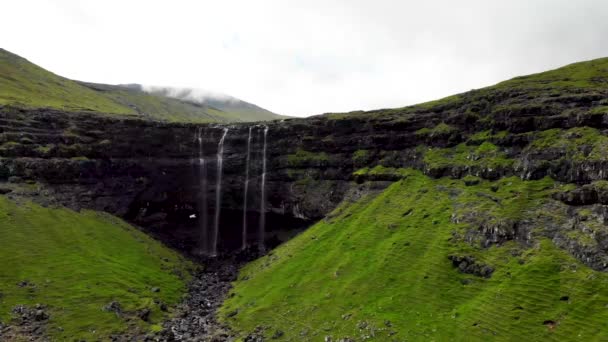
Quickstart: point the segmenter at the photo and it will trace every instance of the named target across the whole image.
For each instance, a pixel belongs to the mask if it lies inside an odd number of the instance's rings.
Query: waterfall
[[[267,162],[266,158],[267,142],[267,134],[269,129],[268,126],[264,126],[263,141],[262,169],[261,182],[261,193],[260,210],[259,233],[259,247],[260,251],[265,251],[264,241],[265,243],[265,223],[266,197],[265,188],[266,178]]]
[[[250,152],[252,137],[252,127],[250,126],[248,131],[247,148],[246,158],[245,179],[244,183],[243,206],[243,214],[242,237],[242,245],[241,249],[245,250],[247,246],[247,202],[249,182],[249,172],[250,156]]]
[[[202,255],[208,253],[208,231],[207,224],[208,220],[207,213],[207,166],[204,159],[203,142],[203,128],[199,127],[196,132],[195,139],[198,143],[198,162],[199,194],[199,217],[200,239],[199,244]]]
[[[217,157],[217,164],[216,187],[216,200],[214,228],[212,240],[211,252],[211,256],[217,256],[217,245],[219,233],[219,229],[221,205],[221,183],[222,177],[223,157],[224,141],[228,132],[228,128],[224,128],[223,133],[220,139],[218,144]]]

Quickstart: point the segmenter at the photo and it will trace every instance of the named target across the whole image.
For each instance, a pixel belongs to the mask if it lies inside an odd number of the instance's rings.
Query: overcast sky
[[[505,1],[475,0],[427,0],[423,1],[359,0],[188,1],[66,0],[3,0],[0,4],[0,46],[65,77],[101,83],[139,83],[150,85],[193,87],[227,94],[252,102],[277,113],[300,116],[331,112],[404,106],[490,85],[513,76],[541,71],[577,61],[608,56],[608,0],[513,0]]]

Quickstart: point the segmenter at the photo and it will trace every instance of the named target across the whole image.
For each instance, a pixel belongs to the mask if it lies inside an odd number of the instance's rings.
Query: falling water
[[[224,128],[222,136],[218,144],[217,157],[217,164],[216,187],[216,200],[214,229],[213,234],[211,256],[217,256],[217,245],[219,233],[219,225],[221,205],[221,181],[222,177],[223,157],[224,141],[228,132],[228,128]]]
[[[252,127],[250,126],[249,128],[247,144],[246,164],[245,175],[244,189],[243,200],[243,215],[242,238],[242,250],[246,249],[247,245],[247,202],[249,182],[249,174],[250,154],[250,150],[252,138]]]
[[[204,254],[208,252],[208,231],[207,224],[208,220],[207,213],[207,168],[204,157],[203,146],[203,128],[201,127],[197,129],[195,139],[198,143],[198,167],[200,187],[199,192],[199,216],[200,238],[199,245],[202,253]]]
[[[267,140],[268,126],[264,126],[263,145],[263,154],[262,158],[263,162],[262,164],[261,187],[260,215],[259,230],[259,249],[264,252],[265,249],[264,243],[265,239],[265,209],[266,195],[265,190],[266,176],[267,162],[266,158]]]

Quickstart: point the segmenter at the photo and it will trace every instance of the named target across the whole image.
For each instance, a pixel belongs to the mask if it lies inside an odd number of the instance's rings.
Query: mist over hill
[[[22,57],[0,48],[0,105],[8,105],[20,108],[50,108],[71,111],[89,111],[114,115],[132,116],[150,120],[176,122],[246,122],[279,119],[281,116],[250,103],[226,95],[201,97],[199,91],[175,88],[148,88],[137,84],[111,85],[71,80],[48,71]]]

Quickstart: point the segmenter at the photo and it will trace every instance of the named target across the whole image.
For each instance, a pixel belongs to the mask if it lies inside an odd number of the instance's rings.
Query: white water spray
[[[241,249],[245,250],[247,246],[247,206],[249,182],[249,174],[250,156],[250,152],[252,137],[252,128],[250,125],[249,129],[247,143],[246,165],[245,174],[244,190],[243,199],[243,214],[242,237],[242,245]]]
[[[195,139],[198,144],[198,157],[199,189],[199,218],[200,238],[199,245],[201,253],[206,254],[208,251],[208,229],[207,224],[208,220],[207,211],[207,166],[204,159],[203,142],[203,128],[199,127],[196,132]]]
[[[268,126],[265,126],[263,136],[263,154],[262,158],[263,162],[262,166],[261,185],[261,193],[260,210],[259,233],[259,248],[261,252],[265,250],[264,240],[265,242],[265,223],[266,197],[265,188],[266,178],[267,162],[266,158],[267,142],[267,135],[269,128]]]
[[[214,228],[212,240],[211,252],[211,256],[217,256],[217,245],[219,233],[220,214],[221,208],[221,182],[222,178],[223,158],[224,141],[228,132],[228,128],[224,128],[222,136],[218,144],[217,159],[216,191],[215,215]]]

